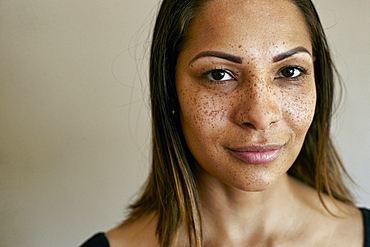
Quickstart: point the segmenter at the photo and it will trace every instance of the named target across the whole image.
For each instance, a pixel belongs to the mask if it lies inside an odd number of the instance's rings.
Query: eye
[[[205,73],[204,76],[208,79],[212,81],[225,81],[233,79],[233,77],[230,72],[227,71],[222,69],[216,69]]]
[[[279,71],[276,77],[277,78],[281,78],[296,79],[304,74],[306,74],[306,70],[302,69],[303,68],[292,66],[288,66],[290,67],[286,67]]]

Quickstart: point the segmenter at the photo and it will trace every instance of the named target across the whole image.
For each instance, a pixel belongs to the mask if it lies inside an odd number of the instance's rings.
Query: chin
[[[245,185],[240,185],[234,186],[230,185],[233,187],[239,190],[246,192],[262,192],[269,189],[272,185],[271,183],[263,183],[258,182],[256,183],[252,183]]]
[[[277,187],[280,182],[288,175],[284,174],[283,175],[278,177],[274,176],[269,176],[265,174],[261,175],[258,175],[254,177],[250,177],[242,180],[233,180],[231,184],[230,182],[228,185],[236,189],[246,192],[262,192]]]

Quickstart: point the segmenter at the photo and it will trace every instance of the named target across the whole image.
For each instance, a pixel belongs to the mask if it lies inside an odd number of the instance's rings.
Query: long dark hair
[[[173,245],[181,223],[191,246],[202,247],[202,234],[200,204],[194,173],[193,158],[184,140],[180,119],[175,115],[178,108],[178,101],[175,84],[176,63],[185,41],[189,24],[205,4],[206,0],[163,0],[157,18],[153,34],[150,58],[150,87],[152,118],[152,170],[142,195],[130,208],[130,216],[123,224],[128,225],[145,216],[155,215],[158,221],[156,231],[159,244],[166,247]],[[330,130],[333,108],[335,67],[332,62],[325,35],[316,10],[310,0],[292,0],[302,12],[310,33],[315,60],[314,64],[317,96],[317,102],[313,122],[308,132],[300,154],[288,173],[304,183],[316,188],[322,202],[321,194],[324,193],[343,202],[353,205],[351,196],[342,179],[341,172],[346,173],[332,143],[330,136]]]

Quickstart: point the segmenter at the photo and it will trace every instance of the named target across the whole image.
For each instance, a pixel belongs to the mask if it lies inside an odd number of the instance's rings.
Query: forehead
[[[184,49],[209,49],[218,48],[221,46],[228,46],[229,48],[242,46],[250,51],[257,50],[269,50],[273,52],[273,45],[285,46],[290,49],[293,46],[304,45],[311,50],[311,45],[310,36],[304,19],[298,7],[289,0],[214,0],[208,2],[192,21],[187,34],[187,41]]]

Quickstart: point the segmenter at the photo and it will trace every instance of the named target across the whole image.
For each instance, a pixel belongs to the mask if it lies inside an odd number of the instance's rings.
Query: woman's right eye
[[[216,69],[205,73],[204,76],[205,77],[210,80],[213,81],[219,82],[223,81],[232,80],[234,78],[231,73],[225,70],[221,69]]]

